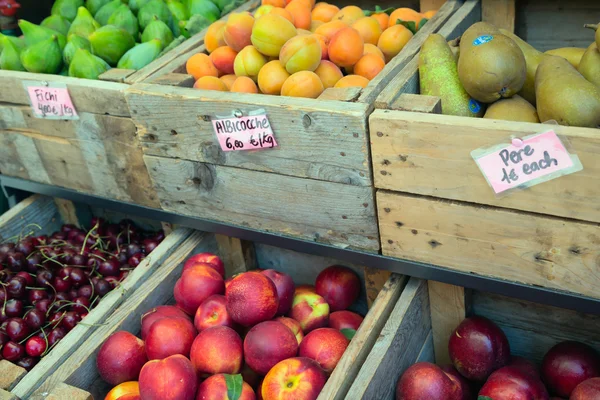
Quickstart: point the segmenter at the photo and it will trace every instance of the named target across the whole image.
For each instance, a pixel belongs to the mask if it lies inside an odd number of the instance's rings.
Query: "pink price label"
[[[266,114],[262,115],[248,116],[212,120],[213,126],[218,140],[223,151],[255,150],[260,149],[277,147],[278,145]]]
[[[547,132],[535,135],[518,140],[514,138],[511,145],[504,146],[500,145],[487,150],[475,150],[472,155],[481,171],[496,194],[518,187],[526,183],[530,186],[567,174],[579,171],[582,167],[577,156],[570,154],[554,131],[552,130]]]
[[[63,119],[67,120],[76,119],[80,119],[73,104],[68,90],[65,84],[51,83],[43,85],[39,82],[24,82],[24,86],[26,87],[34,114],[37,118],[52,119]]]

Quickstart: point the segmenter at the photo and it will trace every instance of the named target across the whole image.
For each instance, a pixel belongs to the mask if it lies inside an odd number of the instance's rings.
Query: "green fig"
[[[80,7],[78,10],[77,16],[73,22],[68,32],[68,35],[76,35],[81,37],[88,38],[90,34],[102,26],[96,21],[85,7]]]
[[[171,42],[168,46],[163,49],[157,58],[158,58],[165,54],[171,50],[178,46],[186,40],[188,39],[184,36],[179,36]]]
[[[63,61],[68,65],[70,64],[75,53],[79,48],[82,48],[91,51],[91,45],[88,39],[75,35],[69,35],[68,42],[63,52]]]
[[[161,49],[169,45],[174,39],[172,31],[169,28],[163,21],[156,19],[147,26],[142,35],[142,42],[147,42],[154,39],[158,39],[161,43]]]
[[[123,4],[123,0],[112,0],[104,5],[94,14],[94,18],[99,24],[103,26],[108,24],[108,20],[113,13]]]
[[[4,35],[0,32],[0,54],[2,53],[3,47],[3,38],[7,38],[19,51],[25,48],[25,42],[23,38],[8,35]]]
[[[64,76],[69,76],[68,73],[69,68],[68,68],[67,64],[66,66],[65,64],[59,73],[59,75]]]
[[[86,0],[85,6],[92,15],[94,15],[98,12],[100,8],[112,0]]]
[[[19,20],[18,24],[22,32],[27,46],[31,46],[35,44],[48,39],[53,36],[57,36],[57,40],[61,50],[65,48],[66,42],[66,36],[52,29],[33,24],[27,21],[23,20]]]
[[[198,15],[198,14],[203,16],[212,22],[215,22],[220,17],[221,13],[220,9],[213,3],[208,0],[190,0],[188,10],[190,16]]]
[[[71,23],[67,19],[59,15],[51,15],[43,20],[40,24],[40,26],[52,29],[66,36],[71,25]]]
[[[142,68],[157,58],[162,48],[161,40],[154,39],[138,45],[131,49],[126,53],[123,56],[118,63],[117,68],[122,69],[130,69],[137,70]]]
[[[221,11],[221,15],[225,15],[231,12],[242,5],[247,1],[245,0],[232,0],[234,1],[230,2],[223,7]]]
[[[140,28],[143,30],[153,21],[155,16],[166,24],[168,24],[172,18],[169,9],[163,0],[151,0],[147,3],[139,10],[138,17]]]
[[[167,6],[169,9],[173,18],[179,21],[181,20],[185,20],[189,19],[189,14],[187,10],[188,10],[181,2],[174,0],[167,0]]]
[[[88,37],[91,45],[92,53],[105,61],[112,66],[116,66],[121,57],[130,49],[134,47],[135,43],[134,39],[126,30],[111,25],[107,25],[97,30]]]
[[[226,7],[234,1],[232,0],[211,0],[211,2],[215,4],[221,11]]]
[[[81,48],[76,51],[74,55],[68,71],[69,76],[78,78],[93,79],[98,79],[99,76],[111,68],[104,60],[91,54],[88,50]]]
[[[139,34],[139,28],[138,21],[136,17],[126,4],[122,4],[110,17],[108,21],[108,25],[113,25],[124,29],[131,35],[135,38],[138,38]]]
[[[61,16],[65,18],[71,22],[75,19],[77,14],[78,8],[84,5],[84,0],[56,0],[53,5],[51,11],[51,15],[57,15]]]
[[[21,48],[15,46],[8,36],[4,36],[0,40],[0,44],[4,48],[0,54],[0,69],[6,70],[21,71],[26,71],[25,67],[21,64],[20,56]]]
[[[200,32],[211,25],[211,20],[200,14],[197,14],[192,16],[185,26],[185,30],[190,37]]]
[[[147,3],[151,0],[129,0],[129,8],[136,14],[138,14],[140,9]]]
[[[59,45],[57,36],[53,34],[53,36],[32,45],[23,50],[20,55],[21,62],[28,72],[39,73],[55,74],[59,72],[62,66],[62,53]]]
[[[181,20],[183,21],[179,21],[178,25],[178,29],[177,29],[180,33],[180,35],[185,37],[186,39],[191,37],[189,33],[186,28],[187,25],[189,21],[187,20]]]

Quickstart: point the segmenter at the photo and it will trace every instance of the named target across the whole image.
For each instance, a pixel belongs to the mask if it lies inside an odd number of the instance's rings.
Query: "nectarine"
[[[137,380],[143,366],[148,360],[146,354],[144,342],[129,332],[123,331],[118,331],[111,335],[102,345],[97,356],[96,363],[98,371],[103,380],[113,385],[117,385],[124,382]]]
[[[289,328],[282,323],[277,321],[266,321],[258,324],[249,331],[244,340],[244,356],[247,364],[257,373],[263,375],[267,374],[272,367],[280,361],[296,356],[298,351],[298,343],[295,336]]]
[[[140,393],[143,400],[189,400],[195,397],[198,384],[197,377],[192,364],[189,359],[181,355],[174,355],[161,360],[154,360],[147,362],[141,370],[139,382]]]

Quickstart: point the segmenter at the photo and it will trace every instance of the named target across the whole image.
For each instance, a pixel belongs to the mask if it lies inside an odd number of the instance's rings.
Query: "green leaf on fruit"
[[[343,329],[341,329],[341,332],[348,340],[352,340],[356,333],[356,330],[347,328]]]
[[[372,16],[370,15],[385,13],[389,15],[390,14],[395,10],[393,7],[388,8],[386,9],[382,9],[379,5],[375,5],[375,10],[363,10],[364,15],[367,16]]]
[[[420,22],[418,28],[418,30],[422,29],[425,24],[430,20],[426,18],[423,18]]]
[[[227,390],[227,394],[228,400],[239,400],[242,392],[243,382],[243,378],[241,374],[232,375],[224,374]]]
[[[491,397],[485,396],[478,396],[477,400],[494,400]]]
[[[413,21],[405,21],[398,19],[396,22],[396,23],[404,26],[410,30],[414,35],[417,31],[416,23]]]

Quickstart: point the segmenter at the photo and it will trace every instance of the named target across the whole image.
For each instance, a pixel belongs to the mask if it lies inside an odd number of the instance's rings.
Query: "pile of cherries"
[[[102,297],[115,288],[165,237],[163,232],[144,232],[130,220],[123,220],[118,224],[111,224],[100,218],[92,218],[91,230],[84,230],[68,224],[62,226],[61,230],[50,235],[20,237],[14,242],[0,244],[0,359],[5,359],[29,370],[46,354],[96,306]]]

